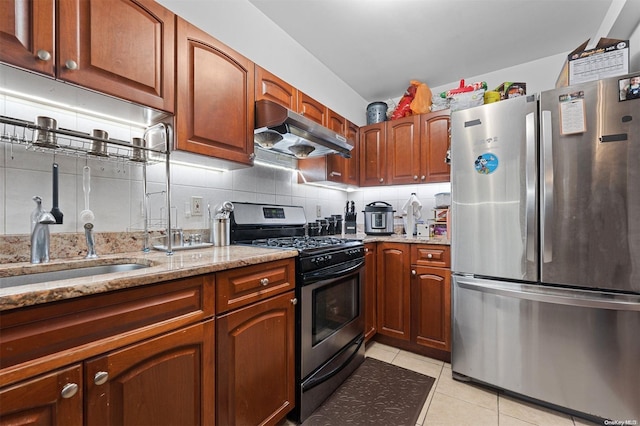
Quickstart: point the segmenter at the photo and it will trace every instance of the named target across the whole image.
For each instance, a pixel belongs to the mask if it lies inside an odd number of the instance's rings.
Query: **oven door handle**
[[[324,281],[343,277],[352,273],[363,267],[365,262],[363,258],[360,260],[350,262],[349,266],[341,268],[335,270],[327,269],[318,270],[303,274],[303,281],[305,284],[317,281],[320,279]]]
[[[309,378],[306,382],[302,383],[302,392],[305,392],[315,387],[328,380],[337,374],[348,365],[358,353],[361,347],[364,342],[364,338],[363,336],[351,342],[353,343],[348,347],[343,349],[343,351],[337,355],[334,359],[338,357],[346,352],[351,348],[355,347],[352,352],[347,359],[338,366],[327,373],[319,377],[313,377]]]

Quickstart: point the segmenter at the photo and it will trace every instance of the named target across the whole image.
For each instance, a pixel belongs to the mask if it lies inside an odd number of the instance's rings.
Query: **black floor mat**
[[[431,377],[393,365],[371,358],[366,358],[362,365],[301,425],[306,426],[340,426],[347,425],[414,426],[435,379]]]

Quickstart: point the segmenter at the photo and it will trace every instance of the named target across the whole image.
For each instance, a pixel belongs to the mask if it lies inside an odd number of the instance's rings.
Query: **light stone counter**
[[[55,301],[95,294],[153,283],[176,279],[298,256],[297,251],[233,245],[224,247],[211,247],[200,249],[177,251],[168,257],[165,252],[155,251],[147,253],[139,252],[104,255],[96,259],[86,260],[82,258],[53,260],[46,264],[12,263],[0,265],[0,277],[69,269],[86,266],[94,266],[123,263],[142,263],[150,267],[130,271],[113,273],[4,288],[0,288],[0,311],[35,305]]]
[[[364,243],[383,242],[392,242],[399,243],[420,244],[445,245],[450,245],[450,241],[446,240],[437,240],[420,237],[414,237],[416,236],[409,237],[403,234],[381,235],[380,236],[374,235],[367,235],[363,233],[356,234],[346,234],[344,238],[363,240]]]

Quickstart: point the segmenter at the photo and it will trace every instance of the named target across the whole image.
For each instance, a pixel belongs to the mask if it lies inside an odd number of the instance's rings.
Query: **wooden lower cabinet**
[[[76,364],[69,367],[55,371],[49,373],[0,390],[0,425],[5,426],[33,425],[70,426],[83,425],[83,395],[82,364]]]
[[[377,327],[376,320],[377,316],[376,307],[377,273],[376,269],[377,263],[376,259],[377,249],[377,243],[369,243],[365,245],[365,272],[364,295],[364,300],[363,304],[364,308],[365,326],[365,341],[370,340],[376,333]]]
[[[214,278],[213,273],[0,312],[0,425],[168,425],[213,425],[215,421]]]
[[[402,243],[378,243],[377,252],[377,333],[403,340],[410,340],[410,277],[409,273],[410,267],[410,249],[408,244]]]
[[[215,414],[214,335],[214,319],[206,321],[102,356],[85,363],[86,393],[86,425],[131,425],[214,425]]]
[[[217,354],[217,425],[276,425],[295,405],[295,344],[295,306],[296,301],[294,291],[290,291],[268,299],[264,300],[230,312],[217,318],[216,342]]]
[[[375,340],[449,362],[451,347],[451,294],[450,251],[448,246],[438,245],[381,242],[377,246],[377,327]]]

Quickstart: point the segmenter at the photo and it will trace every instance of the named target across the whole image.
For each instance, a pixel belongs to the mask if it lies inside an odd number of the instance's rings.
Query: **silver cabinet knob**
[[[249,153],[249,158],[250,160],[254,160],[256,156],[255,153],[251,153],[250,155]]]
[[[78,69],[78,63],[72,60],[67,60],[65,63],[65,67],[70,70],[74,70]]]
[[[434,256],[430,253],[428,253],[427,256],[428,259],[432,259],[433,257]]]
[[[45,50],[41,49],[37,51],[37,55],[38,59],[45,61],[49,61],[51,58],[51,53]]]
[[[424,181],[426,178],[425,174],[424,176],[423,174],[421,177],[421,181],[422,179]]]
[[[79,388],[77,384],[75,383],[67,383],[62,389],[61,394],[62,398],[68,399],[69,398],[73,397],[77,392]]]
[[[412,276],[416,276],[417,275],[417,271],[415,270],[411,270],[411,274]]]
[[[297,305],[298,301],[297,298],[294,298],[290,300],[293,305]]]
[[[94,383],[97,385],[101,385],[107,382],[109,378],[109,373],[104,371],[100,371],[95,374],[94,379]]]
[[[380,178],[379,181],[381,183],[385,180],[382,178]]]
[[[416,175],[414,175],[413,178],[413,180],[418,180],[418,176]]]
[[[263,286],[267,286],[269,283],[269,279],[267,278],[263,278],[260,280],[260,284]]]

